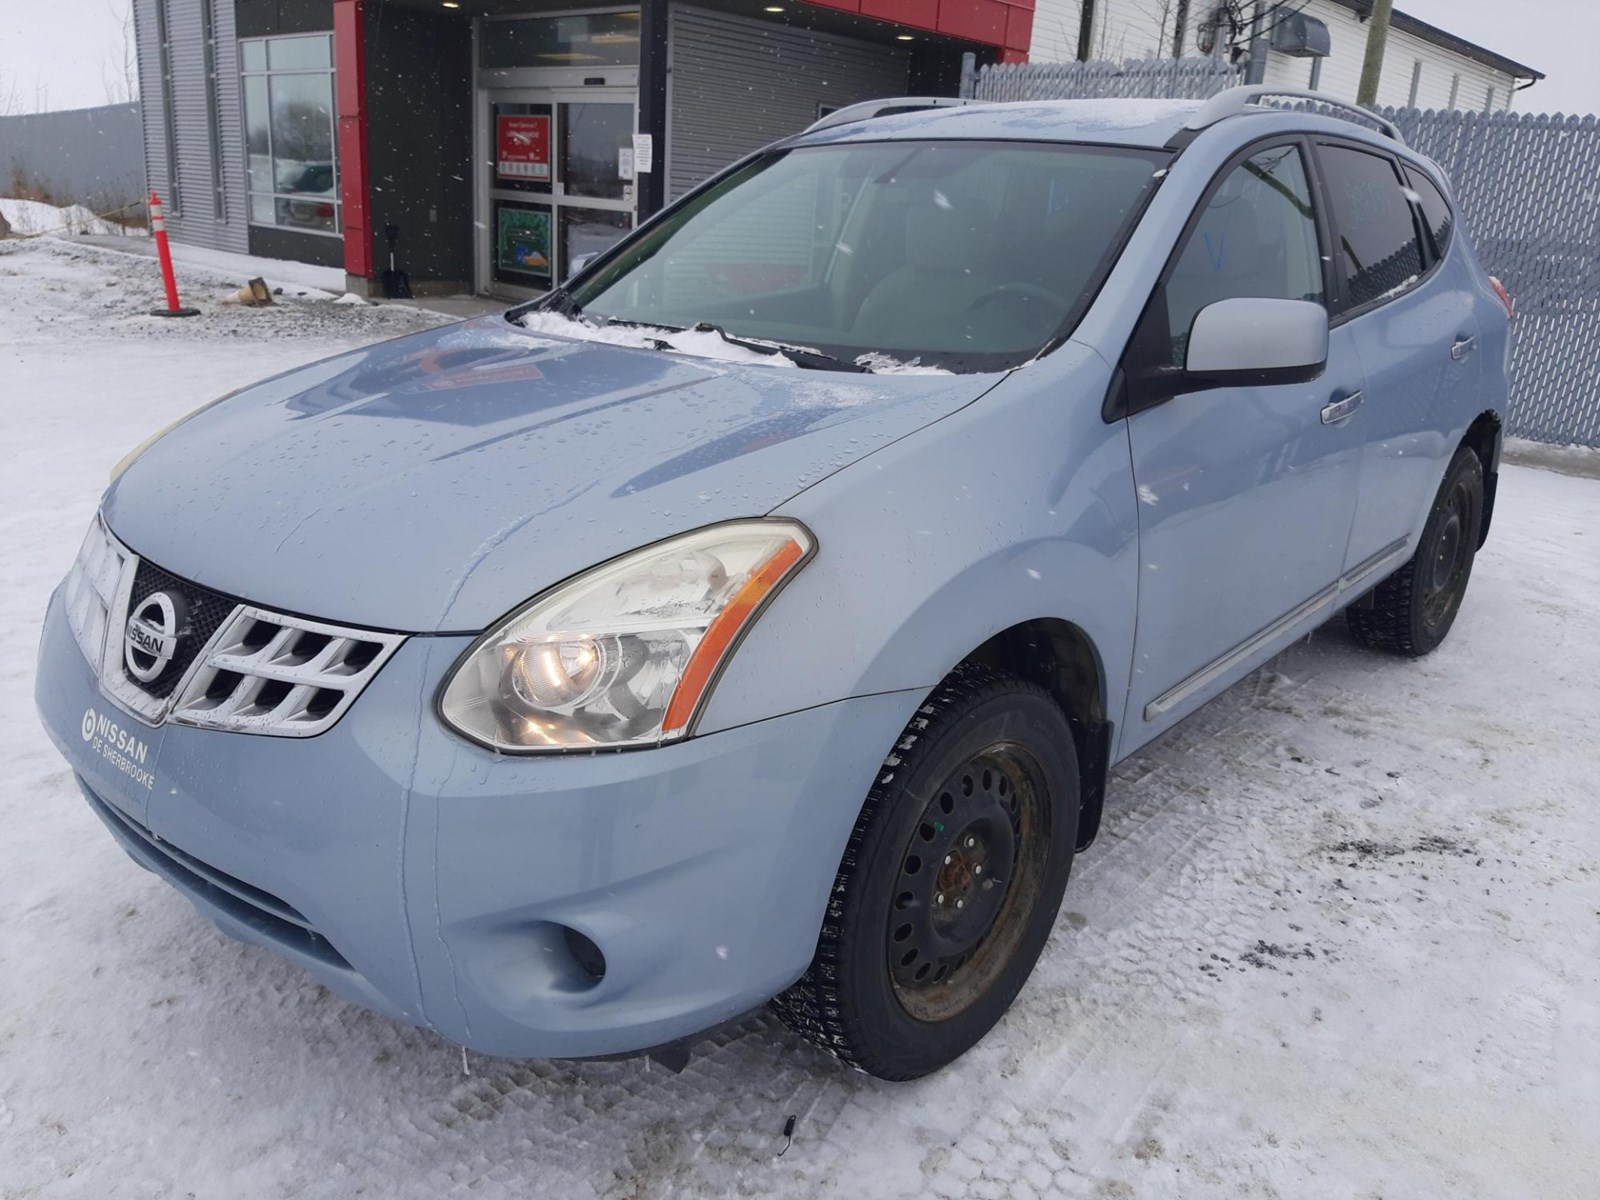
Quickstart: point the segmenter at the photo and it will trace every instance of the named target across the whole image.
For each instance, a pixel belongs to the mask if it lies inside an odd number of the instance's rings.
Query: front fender
[[[1109,367],[1092,349],[1070,342],[1048,358],[1013,373],[982,399],[831,476],[776,510],[805,522],[818,537],[819,553],[764,613],[718,683],[699,728],[705,733],[847,698],[907,690],[926,691],[993,634],[1034,618],[1056,617],[1079,625],[1098,650],[1109,711],[1127,689],[1137,593],[1137,506],[1125,428],[1103,423],[1099,406],[1109,381]]]

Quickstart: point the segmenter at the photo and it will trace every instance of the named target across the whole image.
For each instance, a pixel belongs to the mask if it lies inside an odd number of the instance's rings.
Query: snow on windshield
[[[954,372],[935,366],[926,366],[921,364],[920,358],[915,358],[909,361],[902,361],[884,353],[870,352],[854,358],[855,363],[876,374],[931,375],[950,375]]]
[[[517,319],[522,327],[533,333],[635,348],[665,350],[696,357],[779,368],[795,368],[794,362],[778,354],[766,354],[728,342],[717,332],[700,330],[673,331],[637,326],[596,324],[548,311],[531,311]]]

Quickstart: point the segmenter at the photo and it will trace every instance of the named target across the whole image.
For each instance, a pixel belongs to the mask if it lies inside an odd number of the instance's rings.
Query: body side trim
[[[1291,611],[1198,671],[1147,705],[1142,715],[1147,722],[1164,715],[1251,658],[1291,629],[1326,608],[1331,608],[1338,599],[1356,590],[1403,555],[1409,545],[1405,538],[1386,547],[1342,576],[1336,583],[1327,586]]]

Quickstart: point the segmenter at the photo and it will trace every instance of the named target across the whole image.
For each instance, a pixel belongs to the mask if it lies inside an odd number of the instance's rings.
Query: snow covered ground
[[[1434,657],[1412,664],[1359,651],[1335,620],[1116,771],[1101,840],[1079,862],[1050,948],[1006,1022],[959,1065],[915,1085],[886,1085],[844,1070],[763,1016],[703,1047],[680,1077],[644,1063],[563,1064],[467,1058],[440,1039],[343,1004],[268,952],[227,941],[172,890],[131,865],[83,804],[31,711],[33,653],[46,596],[68,566],[112,463],[155,427],[248,379],[427,321],[414,312],[307,301],[170,322],[139,315],[159,293],[149,263],[57,242],[0,243],[0,410],[7,436],[0,486],[0,755],[0,1197],[479,1197],[840,1196],[1424,1198],[1593,1198],[1600,1139],[1600,805],[1600,481],[1507,466],[1496,525],[1453,637]],[[200,300],[237,282],[183,273],[185,289]],[[788,1115],[798,1116],[793,1147],[779,1159]]]

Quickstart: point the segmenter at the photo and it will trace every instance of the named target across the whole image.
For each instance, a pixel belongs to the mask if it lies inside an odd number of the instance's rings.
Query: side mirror
[[[1328,311],[1318,303],[1285,299],[1237,298],[1215,302],[1198,312],[1190,332],[1184,371],[1185,382],[1213,386],[1267,386],[1302,383],[1314,380],[1326,370],[1330,332]]]
[[[568,265],[568,271],[563,282],[570,280],[587,268],[593,260],[599,256],[599,252],[590,252],[573,256]]]

